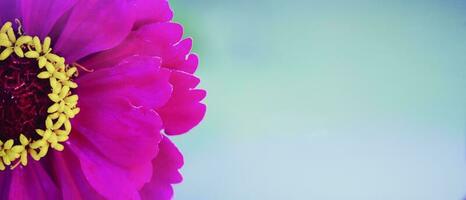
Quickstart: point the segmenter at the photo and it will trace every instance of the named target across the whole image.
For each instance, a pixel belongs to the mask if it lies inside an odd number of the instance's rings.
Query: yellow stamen
[[[10,22],[6,22],[2,27],[0,30],[0,33],[6,33],[8,29],[10,29],[12,27],[12,23]]]
[[[0,61],[2,61],[9,57],[14,51],[12,48],[7,48],[3,50],[1,54],[0,52]]]
[[[0,141],[0,170],[4,170],[8,166],[13,169],[20,165],[26,166],[28,162],[28,154],[35,160],[39,160],[46,155],[50,148],[59,151],[63,151],[64,147],[63,143],[67,141],[72,128],[70,120],[76,116],[81,110],[77,107],[79,97],[71,92],[79,86],[71,78],[78,76],[78,68],[88,72],[94,71],[75,63],[71,67],[65,64],[65,59],[58,55],[52,53],[51,42],[51,37],[45,37],[42,43],[40,38],[36,36],[23,35],[22,29],[22,25],[19,20],[15,20],[19,27],[16,36],[11,22],[6,22],[0,29],[0,61],[6,60],[10,55],[15,55],[21,58],[25,58],[37,60],[38,66],[42,71],[36,75],[38,79],[49,79],[51,90],[48,96],[50,100],[53,104],[47,109],[48,116],[46,117],[44,130],[36,129],[34,133],[42,138],[36,140],[29,138],[22,134],[20,134],[18,139],[10,139],[6,141]]]

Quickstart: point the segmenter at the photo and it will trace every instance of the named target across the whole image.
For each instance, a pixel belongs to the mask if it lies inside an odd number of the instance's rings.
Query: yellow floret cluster
[[[50,82],[51,90],[47,97],[54,103],[47,109],[48,115],[45,121],[45,130],[40,129],[36,129],[36,133],[42,138],[35,140],[26,137],[20,132],[18,140],[11,139],[4,141],[0,141],[0,170],[4,170],[6,166],[10,166],[11,170],[20,164],[26,167],[28,160],[28,154],[35,160],[39,160],[46,155],[50,147],[51,148],[61,152],[64,148],[62,143],[68,140],[71,129],[70,119],[74,118],[81,110],[77,107],[78,97],[76,94],[72,94],[71,90],[77,88],[77,84],[71,79],[77,75],[77,68],[66,65],[64,58],[52,53],[51,42],[50,37],[46,37],[42,42],[37,36],[29,36],[21,33],[21,28],[18,28],[18,34],[15,33],[11,22],[7,22],[0,28],[0,62],[5,60],[10,56],[14,54],[19,57],[37,60],[38,66],[42,71],[36,76],[40,79],[48,79]]]

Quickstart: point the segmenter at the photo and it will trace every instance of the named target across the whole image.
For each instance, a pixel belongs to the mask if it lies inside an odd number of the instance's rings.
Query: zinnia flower
[[[185,133],[197,125],[203,118],[206,108],[201,102],[206,94],[204,90],[196,89],[199,79],[193,75],[198,65],[198,57],[190,52],[192,44],[192,39],[182,39],[183,31],[181,25],[171,22],[173,14],[166,0],[1,0],[0,5],[0,169],[0,193],[2,199],[168,199],[173,196],[172,185],[182,180],[179,170],[183,163],[182,155],[170,140],[168,135],[177,135]]]

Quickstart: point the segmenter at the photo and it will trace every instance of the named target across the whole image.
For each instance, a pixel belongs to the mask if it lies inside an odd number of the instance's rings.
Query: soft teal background
[[[255,0],[172,0],[171,4],[176,13],[176,21],[185,24],[186,35],[195,38],[194,50],[202,57],[198,74],[202,79],[202,87],[208,90],[208,112],[204,122],[190,133],[175,139],[185,156],[184,183],[175,187],[177,200],[254,200],[258,199],[281,200],[309,199],[324,200],[343,199],[366,200],[458,200],[466,195],[466,2],[459,0],[356,1],[352,0]]]

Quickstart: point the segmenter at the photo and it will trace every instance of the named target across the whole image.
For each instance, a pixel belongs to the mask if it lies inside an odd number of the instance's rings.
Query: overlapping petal
[[[76,4],[78,0],[20,0],[22,21],[24,29],[29,35],[36,35],[41,38],[45,38],[50,32],[57,21]]]
[[[50,156],[46,158],[47,162],[47,166],[51,168],[49,171],[50,176],[53,177],[57,185],[61,192],[61,199],[67,200],[80,199],[94,199],[92,200],[104,199],[101,195],[95,191],[86,178],[81,169],[80,162],[77,157],[68,147],[62,152],[55,152]]]
[[[200,123],[204,116],[206,111],[206,106],[201,101],[205,98],[206,94],[205,90],[195,89],[201,80],[191,74],[176,70],[171,73],[170,81],[174,86],[173,94],[168,103],[163,107],[157,110],[162,117],[164,123],[165,133],[172,135],[178,135],[187,132]]]
[[[182,28],[179,24],[173,23],[157,23],[144,26],[137,30],[132,32],[119,46],[95,55],[84,62],[86,66],[95,69],[113,66],[117,62],[133,54],[153,56],[161,57],[162,62],[162,66],[171,70],[171,74],[170,83],[174,86],[174,90],[169,102],[162,108],[158,110],[162,117],[166,134],[175,135],[185,133],[194,127],[201,121],[205,114],[206,108],[204,104],[200,103],[206,95],[205,91],[201,90],[195,89],[199,83],[199,79],[191,74],[196,70],[198,63],[198,57],[194,54],[190,54],[192,43],[192,39],[181,40],[182,34]]]
[[[182,177],[178,170],[183,166],[183,156],[176,147],[167,137],[164,137],[159,145],[159,153],[153,161],[153,171],[154,173],[151,181],[145,185],[141,191],[141,195],[144,199],[151,200],[149,199],[166,200],[171,199],[173,193],[172,184],[178,183],[182,181]]]
[[[167,101],[172,89],[168,81],[169,72],[160,68],[160,63],[157,58],[143,57],[134,57],[123,61],[115,67],[99,70],[83,77],[79,81],[81,88],[77,91],[81,98],[80,102],[81,112],[73,122],[74,131],[70,140],[72,151],[78,156],[81,163],[82,170],[92,186],[100,193],[107,198],[120,198],[129,199],[138,198],[138,191],[152,177],[152,167],[151,162],[157,154],[157,146],[161,139],[160,131],[163,127],[160,117],[153,109]],[[115,189],[123,193],[116,196]]]
[[[184,71],[190,73],[194,73],[197,67],[198,61],[197,56],[190,53],[192,45],[192,40],[189,38],[181,41],[183,30],[181,25],[174,23],[154,23],[152,24],[146,25],[137,30],[133,31],[123,42],[114,48],[99,53],[84,61],[83,64],[88,67],[93,69],[103,67],[108,67],[114,65],[123,59],[135,54],[140,55],[153,56],[160,57],[162,61],[162,67]]]
[[[151,165],[145,162],[133,165],[132,167],[124,167],[116,164],[110,161],[90,144],[85,143],[89,141],[81,140],[83,141],[76,142],[76,146],[72,144],[67,146],[79,157],[81,164],[81,169],[92,187],[103,196],[107,199],[140,199],[139,190],[143,185],[145,183],[149,181],[152,174]]]
[[[32,162],[28,164],[29,166],[16,169],[12,172],[11,182],[8,194],[3,194],[3,198],[7,195],[9,199],[21,200],[38,199],[57,199],[60,197],[60,193],[56,185],[51,178],[44,169],[40,162]]]
[[[6,172],[0,173],[0,195],[7,197],[6,196],[8,195],[10,186],[11,186],[11,177],[12,179],[11,173],[13,172],[9,171],[4,171]]]
[[[155,109],[165,105],[169,99],[172,92],[172,87],[169,82],[170,72],[160,67],[160,59],[156,57],[140,56],[134,56],[124,59],[114,67],[102,69],[96,71],[85,75],[78,79],[79,86],[78,93],[82,99],[81,103],[86,103],[86,101],[94,101],[101,102],[103,97],[112,99],[119,98],[126,100],[135,107],[142,106],[146,109]],[[91,102],[91,106],[96,105]]]
[[[31,161],[26,167],[0,173],[0,195],[7,196],[11,199],[140,199],[170,199],[173,195],[172,185],[182,180],[179,170],[183,164],[183,157],[173,143],[160,132],[172,135],[185,133],[197,125],[205,115],[206,107],[201,103],[206,94],[204,90],[196,89],[200,80],[193,75],[199,63],[197,55],[191,53],[192,39],[182,39],[183,33],[182,26],[171,22],[173,13],[167,0],[8,0],[0,1],[0,8],[4,8],[0,14],[2,22],[19,18],[26,32],[43,37],[52,36],[55,42],[54,52],[65,57],[68,63],[78,62],[89,69],[96,70],[91,73],[83,73],[77,80],[79,87],[77,91],[81,112],[73,121],[73,130],[63,152],[54,152],[41,162]]]
[[[169,4],[167,0],[134,0],[135,25],[135,29],[145,24],[157,22],[165,22],[170,21],[173,17],[173,12],[170,8]]]
[[[134,18],[132,10],[129,4],[126,0],[80,0],[74,7],[59,37],[55,46],[55,51],[66,58],[68,63],[72,63],[90,54],[117,46],[129,33],[134,23]]]
[[[10,21],[14,21],[15,19],[20,17],[20,6],[19,2],[16,1],[18,0],[1,0],[0,3],[0,8],[3,8],[0,13],[0,18],[1,22]]]

